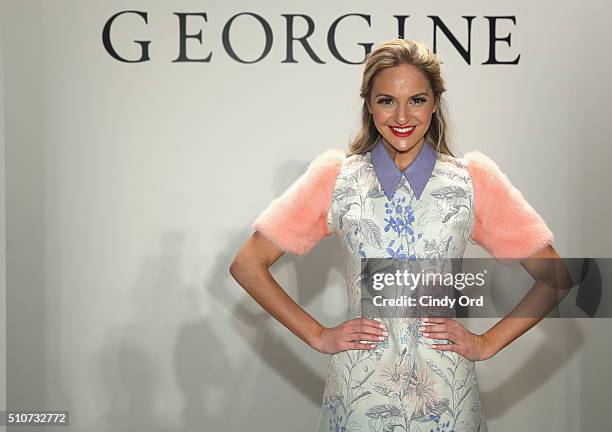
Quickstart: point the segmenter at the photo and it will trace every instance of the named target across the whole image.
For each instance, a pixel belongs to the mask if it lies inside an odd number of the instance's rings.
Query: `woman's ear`
[[[370,100],[366,99],[366,103],[369,113],[372,114],[372,112],[369,101]]]

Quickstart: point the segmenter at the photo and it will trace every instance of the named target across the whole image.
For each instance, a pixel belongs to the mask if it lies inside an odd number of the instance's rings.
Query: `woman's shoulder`
[[[347,175],[354,174],[358,172],[363,172],[363,167],[371,166],[371,160],[369,152],[354,154],[340,148],[332,147],[318,154],[312,161],[308,170],[311,175],[318,176],[322,175],[326,177],[330,180],[340,175]]]
[[[438,159],[442,166],[451,167],[457,169],[462,169],[469,173],[471,177],[482,177],[499,176],[503,174],[498,165],[489,157],[482,152],[477,150],[471,150],[466,152],[461,156],[457,156],[441,153],[439,154]]]
[[[444,153],[438,153],[438,159],[434,169],[435,172],[439,174],[446,174],[453,178],[458,177],[466,181],[469,177],[468,166],[468,162],[464,158],[451,155]]]
[[[306,170],[307,175],[314,176],[327,176],[338,173],[347,156],[345,151],[336,147],[330,147],[321,152],[314,157]]]
[[[373,168],[369,151],[362,153],[353,153],[347,152],[346,157],[343,162],[341,169],[342,175],[346,176],[355,175],[360,173],[362,174],[368,170]]]
[[[476,220],[472,234],[472,239],[483,246],[491,255],[498,258],[521,259],[529,256],[546,245],[552,243],[554,236],[539,213],[528,203],[525,197],[512,183],[508,177],[492,159],[480,151],[475,150],[465,153],[461,160],[466,166],[470,176],[474,192],[474,201]]]
[[[461,158],[457,158],[458,163],[462,164],[468,171],[473,182],[482,183],[486,183],[493,182],[505,185],[507,187],[511,186],[509,179],[494,160],[482,152],[477,150],[472,150],[465,153]]]
[[[467,167],[476,168],[487,169],[491,170],[496,168],[499,169],[498,165],[488,156],[482,152],[477,150],[472,150],[465,153],[463,157],[459,158]]]
[[[320,166],[328,166],[330,165],[335,166],[342,163],[347,156],[346,151],[340,148],[336,147],[330,147],[321,152],[312,160],[311,165]]]
[[[339,170],[345,158],[345,152],[337,148],[328,148],[318,154],[313,158],[304,172],[278,197],[271,202],[256,218],[251,225],[254,229],[275,243],[281,250],[295,253],[299,255],[305,254],[321,240],[330,233],[326,220],[335,181]]]

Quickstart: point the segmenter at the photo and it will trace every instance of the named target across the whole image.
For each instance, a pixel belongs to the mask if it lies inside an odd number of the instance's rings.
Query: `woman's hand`
[[[311,345],[315,349],[321,353],[332,354],[351,349],[361,349],[365,350],[375,348],[376,344],[381,341],[388,335],[384,325],[380,322],[375,320],[364,318],[356,318],[346,321],[337,327],[331,328],[324,328]],[[361,343],[358,341],[373,341],[373,344],[365,343]]]
[[[453,351],[472,361],[478,361],[487,359],[491,357],[495,354],[495,350],[484,335],[477,335],[468,330],[459,322],[453,319],[438,317],[422,318],[424,325],[419,328],[424,337],[428,337],[432,339],[447,340],[453,343],[448,344],[433,344],[432,348],[444,351]]]

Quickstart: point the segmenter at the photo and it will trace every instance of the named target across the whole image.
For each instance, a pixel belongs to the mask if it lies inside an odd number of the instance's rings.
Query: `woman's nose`
[[[401,125],[406,124],[409,116],[408,115],[407,108],[403,107],[399,104],[396,110],[395,121]]]

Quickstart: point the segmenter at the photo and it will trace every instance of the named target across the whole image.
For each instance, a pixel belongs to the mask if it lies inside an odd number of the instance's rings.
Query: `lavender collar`
[[[437,158],[436,152],[426,139],[424,141],[420,151],[416,157],[402,173],[399,169],[385,148],[380,136],[375,146],[371,151],[371,159],[374,170],[383,189],[388,198],[391,200],[403,174],[405,176],[414,192],[417,199],[419,199],[433,171]]]

